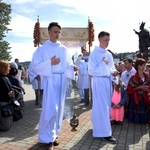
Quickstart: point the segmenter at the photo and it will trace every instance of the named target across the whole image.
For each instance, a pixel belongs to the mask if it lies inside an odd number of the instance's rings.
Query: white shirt
[[[78,65],[79,69],[78,73],[79,75],[78,80],[78,84],[79,88],[84,89],[88,89],[90,85],[89,81],[88,66],[88,56],[84,57],[82,57]]]
[[[133,68],[129,71],[126,70],[122,72],[121,77],[121,79],[124,85],[127,87],[129,80],[133,74],[134,75],[136,72],[136,71],[134,67],[131,67]]]

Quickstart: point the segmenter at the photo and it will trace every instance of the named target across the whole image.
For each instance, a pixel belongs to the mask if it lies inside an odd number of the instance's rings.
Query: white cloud
[[[75,14],[77,13],[73,10],[69,9],[63,9],[63,11],[71,14]]]
[[[29,37],[29,38],[33,37],[33,31],[35,23],[34,21],[27,17],[19,15],[16,14],[13,18],[12,17],[11,23],[9,27],[11,30],[12,28],[11,34],[12,34],[17,37]]]
[[[95,39],[97,39],[97,37],[98,33],[102,30],[110,32],[110,41],[109,48],[113,51],[118,53],[121,52],[130,52],[137,51],[138,49],[138,38],[133,29],[137,29],[138,31],[138,22],[132,23],[126,23],[126,21],[122,22],[117,22],[110,24],[105,25],[103,26],[99,26],[101,25],[94,27],[97,29],[95,33]]]
[[[3,0],[1,1],[13,4],[14,2],[14,4],[18,3],[18,4],[22,3],[35,2],[37,1],[35,0]]]
[[[32,57],[33,54],[36,48],[35,48],[33,44],[29,41],[30,42],[18,43],[19,42],[14,43],[10,43],[11,48],[12,46],[12,52],[11,52],[13,59],[12,57],[12,62],[15,58],[19,58],[20,62],[27,61],[31,61]]]
[[[54,0],[53,3],[56,3],[63,6],[68,6],[74,8],[79,11],[79,13],[87,15],[89,15],[93,18],[96,18],[110,20],[122,20],[136,17],[137,18],[148,18],[145,16],[149,15],[149,4],[150,4],[149,0],[143,0],[145,1],[137,0],[126,0],[122,1],[118,0],[96,0],[78,0],[74,1],[66,0]]]

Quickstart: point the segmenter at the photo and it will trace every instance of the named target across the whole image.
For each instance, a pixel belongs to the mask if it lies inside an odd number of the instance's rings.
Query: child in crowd
[[[112,82],[114,90],[113,92],[111,106],[111,112],[110,110],[111,116],[111,121],[112,125],[113,123],[117,123],[119,124],[123,122],[124,114],[124,106],[126,99],[125,85],[121,83],[123,82],[121,81],[117,75],[116,79],[113,79],[113,82]]]

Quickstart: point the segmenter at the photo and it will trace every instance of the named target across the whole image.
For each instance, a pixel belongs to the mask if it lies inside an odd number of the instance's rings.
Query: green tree
[[[12,47],[9,47],[9,43],[3,39],[5,38],[3,37],[6,37],[6,32],[7,34],[10,29],[7,27],[10,23],[11,19],[10,15],[11,13],[11,5],[7,4],[2,2],[2,0],[0,0],[0,60],[11,60],[11,58],[12,58],[10,53],[12,53],[8,50]]]

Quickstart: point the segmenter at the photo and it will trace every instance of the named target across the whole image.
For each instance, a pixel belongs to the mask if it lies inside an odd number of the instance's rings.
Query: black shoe
[[[54,144],[55,143],[51,142],[47,145],[46,150],[54,150]]]
[[[115,144],[117,143],[116,139],[114,137],[110,136],[108,137],[102,137],[102,139],[110,143]]]
[[[58,146],[59,145],[59,141],[57,137],[54,142],[54,146]]]

